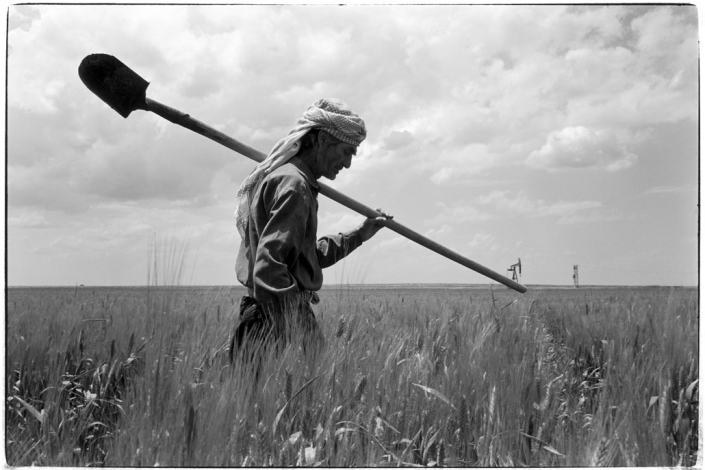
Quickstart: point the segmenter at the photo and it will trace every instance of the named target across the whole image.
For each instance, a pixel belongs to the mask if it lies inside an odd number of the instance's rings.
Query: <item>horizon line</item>
[[[11,285],[5,284],[5,289],[20,288],[142,288],[157,287],[161,288],[168,287],[199,288],[239,288],[246,289],[244,285],[218,284],[185,284],[163,285],[145,285],[141,284],[123,285],[93,285],[79,284],[31,285]],[[434,283],[357,283],[335,284],[323,284],[321,290],[326,289],[351,286],[357,287],[392,286],[459,286],[476,287],[497,288],[505,287],[501,284],[467,283]],[[646,284],[584,284],[577,287],[571,284],[523,284],[527,287],[532,286],[538,288],[547,287],[590,288],[601,287],[605,288],[632,287],[671,287],[696,288],[700,285],[686,285],[682,284],[678,285]]]

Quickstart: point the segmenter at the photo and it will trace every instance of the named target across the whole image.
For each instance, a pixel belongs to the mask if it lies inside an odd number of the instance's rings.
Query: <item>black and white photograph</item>
[[[700,142],[700,8],[690,3],[421,4],[405,3],[59,3],[17,2],[6,7],[5,113],[5,465],[64,467],[695,467],[703,464],[699,416]]]

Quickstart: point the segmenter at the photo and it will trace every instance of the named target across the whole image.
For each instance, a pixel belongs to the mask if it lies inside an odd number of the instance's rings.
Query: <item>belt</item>
[[[302,300],[309,303],[316,305],[320,302],[320,298],[316,292],[308,290],[301,291]],[[252,289],[248,289],[248,295],[254,299],[254,293]]]

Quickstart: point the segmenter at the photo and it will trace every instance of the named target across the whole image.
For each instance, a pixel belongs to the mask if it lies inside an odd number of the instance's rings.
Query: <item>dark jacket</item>
[[[297,303],[302,291],[319,291],[323,281],[322,269],[332,265],[349,254],[362,243],[356,232],[326,236],[317,239],[318,183],[307,166],[299,158],[295,157],[265,177],[256,189],[251,203],[248,227],[252,246],[241,243],[236,264],[237,279],[252,292],[255,299],[262,304],[279,308]]]

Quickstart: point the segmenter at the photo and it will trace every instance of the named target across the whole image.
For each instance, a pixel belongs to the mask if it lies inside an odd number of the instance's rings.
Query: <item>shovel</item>
[[[234,139],[184,113],[146,97],[146,90],[149,83],[116,58],[106,54],[91,54],[83,59],[78,70],[79,76],[88,89],[126,119],[132,111],[139,110],[150,111],[173,123],[186,128],[204,136],[257,162],[263,161],[267,155],[256,149]],[[385,226],[397,233],[449,259],[521,293],[528,291],[526,287],[479,264],[421,235],[391,219],[386,219]],[[330,187],[319,182],[321,194],[368,218],[384,217],[383,215]]]

